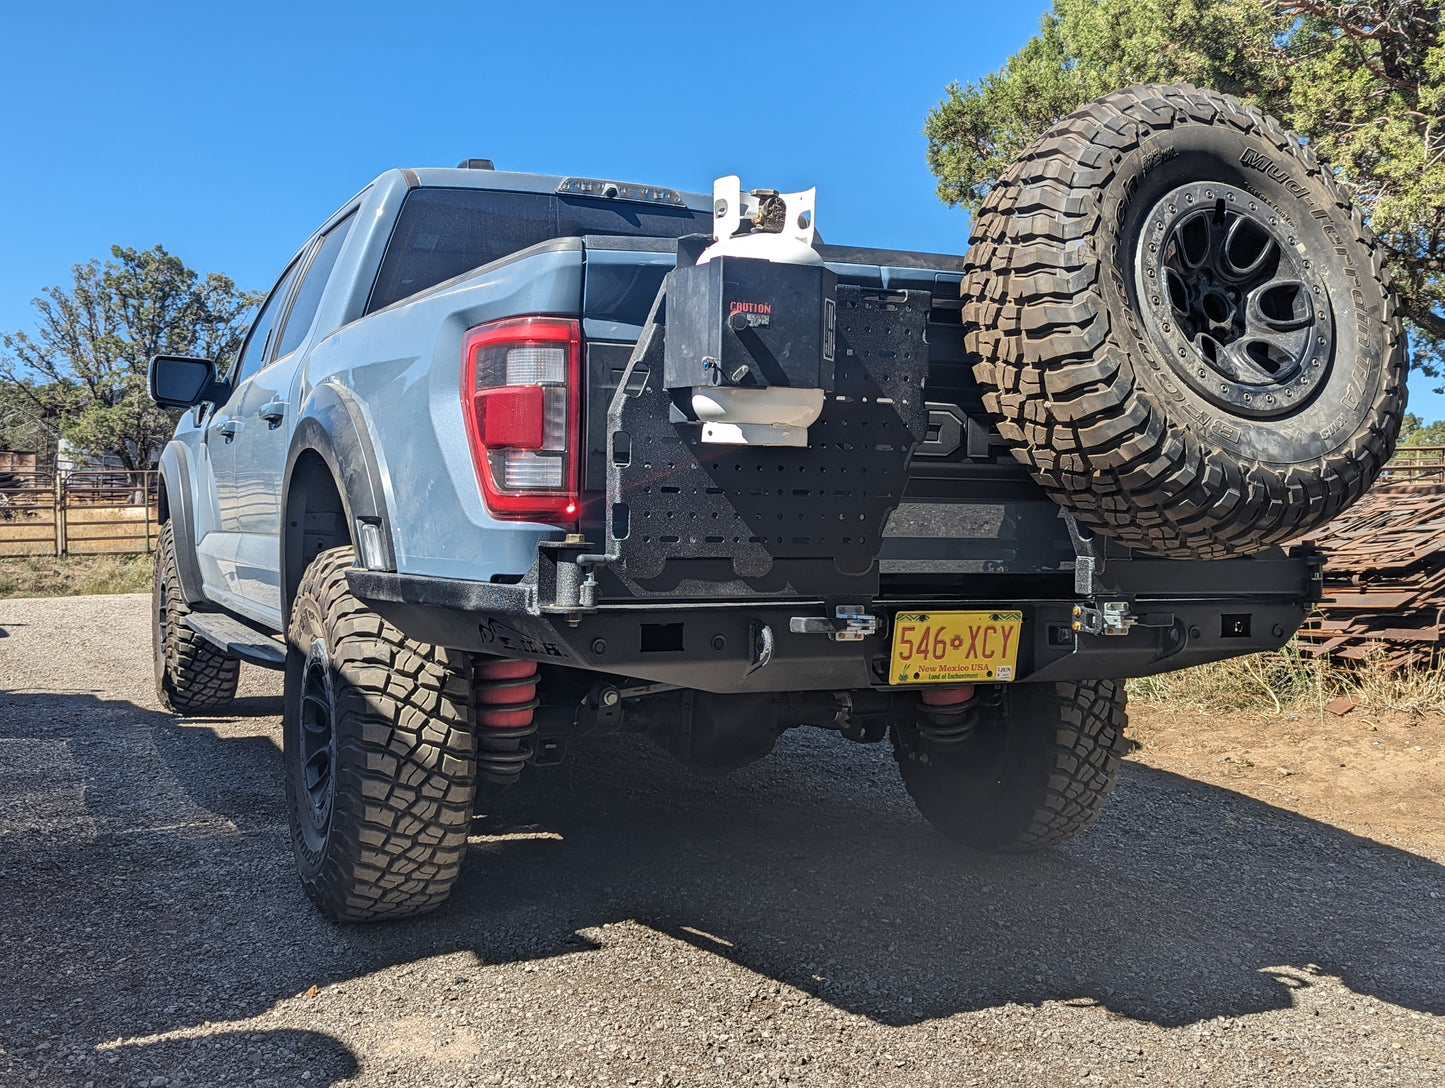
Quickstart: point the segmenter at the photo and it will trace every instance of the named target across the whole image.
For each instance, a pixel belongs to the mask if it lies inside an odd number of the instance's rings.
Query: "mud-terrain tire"
[[[1101,680],[1031,684],[1005,688],[1001,704],[981,710],[974,738],[963,745],[931,751],[908,726],[896,722],[892,730],[894,754],[906,788],[921,814],[945,835],[973,849],[993,853],[1036,851],[1062,844],[1085,830],[1100,814],[1117,779],[1124,747],[1125,697],[1122,681]]]
[[[168,520],[161,528],[154,556],[152,612],[153,659],[157,695],[164,708],[179,714],[214,714],[225,710],[234,700],[238,683],[240,662],[185,625],[185,618],[192,611],[182,596],[179,584],[172,523]]]
[[[1208,558],[1256,552],[1321,527],[1360,497],[1393,452],[1405,404],[1406,343],[1379,247],[1345,194],[1309,149],[1272,119],[1228,96],[1181,85],[1132,87],[1096,100],[1057,124],[1004,173],[975,219],[962,290],[967,351],[1001,434],[1050,495],[1087,525],[1149,555]]]
[[[345,573],[354,560],[351,548],[322,551],[306,569],[293,604],[288,635],[283,722],[285,785],[293,848],[304,890],[325,915],[337,921],[368,921],[417,915],[435,908],[447,898],[457,878],[465,850],[475,788],[475,741],[471,704],[471,660],[466,654],[410,640],[350,594]]]

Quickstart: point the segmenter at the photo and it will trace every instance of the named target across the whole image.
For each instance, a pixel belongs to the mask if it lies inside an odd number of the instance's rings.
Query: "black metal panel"
[[[586,397],[583,405],[585,446],[585,457],[583,465],[583,486],[586,491],[604,491],[606,483],[607,411],[634,349],[634,344],[588,341],[586,348]]]
[[[929,363],[925,333],[931,300],[927,292],[891,292],[839,287],[835,390],[810,430],[807,448],[739,446],[702,443],[698,424],[672,422],[672,400],[663,386],[663,327],[647,325],[609,412],[608,551],[622,560],[614,569],[631,595],[677,595],[688,568],[730,571],[732,578],[693,577],[684,592],[706,597],[769,594],[872,596],[877,590],[877,557],[886,520],[903,495],[911,453],[928,429],[921,391]]]
[[[852,247],[839,245],[820,244],[815,247],[826,262],[867,266],[881,266],[893,268],[919,268],[931,274],[939,272],[963,273],[966,269],[963,256],[956,254],[942,254],[873,248]],[[953,294],[956,299],[958,293],[955,280]]]
[[[911,502],[908,495],[889,521],[880,562],[885,590],[889,583],[889,574],[936,575],[955,578],[960,574],[1001,573],[1036,574],[1072,571],[1076,553],[1057,506],[1050,502]],[[915,467],[922,451],[915,451]]]
[[[1269,593],[1293,596],[1303,600],[1318,599],[1321,559],[1301,549],[1288,556],[1278,547],[1256,555],[1208,561],[1169,559],[1135,556],[1123,560],[1108,558],[1094,577],[1099,597],[1112,594],[1144,599],[1234,597],[1240,598]]]

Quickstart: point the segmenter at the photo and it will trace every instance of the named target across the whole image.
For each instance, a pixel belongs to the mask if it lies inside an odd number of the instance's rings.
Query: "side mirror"
[[[152,400],[163,407],[176,408],[188,408],[202,402],[222,399],[226,386],[218,380],[216,364],[211,360],[188,357],[157,355],[149,363],[147,379],[147,390]]]

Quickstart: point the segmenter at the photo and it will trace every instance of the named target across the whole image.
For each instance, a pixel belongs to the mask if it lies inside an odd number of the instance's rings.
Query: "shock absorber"
[[[926,688],[920,694],[920,704],[915,726],[920,738],[935,749],[955,747],[971,740],[975,729],[976,691],[975,684]]]
[[[527,660],[513,660],[491,657],[478,657],[474,663],[473,694],[477,725],[477,771],[479,785],[501,788],[513,784],[534,752],[531,738],[537,731],[533,713],[539,702],[536,693],[539,676],[537,663]]]

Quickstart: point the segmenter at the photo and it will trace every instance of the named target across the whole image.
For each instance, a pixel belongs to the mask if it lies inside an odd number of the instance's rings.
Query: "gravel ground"
[[[778,1082],[818,1085],[1441,1085],[1445,1073],[1445,866],[1228,791],[1131,762],[1105,818],[1076,844],[1041,856],[997,859],[958,853],[915,816],[885,752],[798,730],[767,761],[724,779],[692,776],[632,738],[578,746],[568,766],[534,778],[476,826],[472,849],[452,903],[417,923],[335,927],[313,913],[293,874],[281,800],[277,674],[248,671],[234,719],[179,719],[158,710],[151,688],[146,597],[0,600],[0,1082],[6,1085],[748,1085]]]

